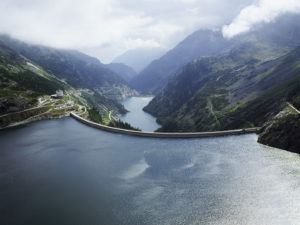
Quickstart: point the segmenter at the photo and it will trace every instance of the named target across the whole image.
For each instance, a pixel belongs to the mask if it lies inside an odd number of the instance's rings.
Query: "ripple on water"
[[[70,118],[66,119],[36,122],[25,127],[0,132],[0,214],[1,222],[8,225],[31,224],[104,224],[108,225],[117,224],[162,224],[249,225],[265,225],[300,224],[300,159],[299,155],[256,144],[257,136],[253,134],[249,135],[216,138],[179,140],[141,138],[112,134],[88,127]]]

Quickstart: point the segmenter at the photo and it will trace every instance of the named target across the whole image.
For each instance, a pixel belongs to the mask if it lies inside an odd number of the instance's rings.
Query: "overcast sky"
[[[248,31],[253,24],[260,22],[269,22],[285,11],[300,12],[300,0],[0,0],[0,32],[9,34],[25,41],[61,48],[70,48],[80,50],[98,57],[104,63],[110,62],[113,58],[127,50],[139,47],[157,47],[170,49],[190,33],[201,28],[223,28],[223,35],[229,38],[239,33]]]

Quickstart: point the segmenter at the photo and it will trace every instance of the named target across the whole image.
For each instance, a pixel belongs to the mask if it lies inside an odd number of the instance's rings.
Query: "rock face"
[[[286,150],[297,153],[300,153],[300,114],[296,114],[292,113],[286,108],[278,114],[270,121],[264,125],[262,133],[259,135],[258,142],[262,144]]]
[[[299,25],[293,23],[293,19],[285,17],[273,24],[263,26],[239,37],[230,50],[216,56],[202,57],[192,61],[170,77],[167,84],[143,110],[157,117],[162,126],[160,132],[172,132],[213,131],[254,127],[261,127],[264,123],[272,118],[285,107],[286,101],[291,103],[299,109],[300,101],[300,38]]]
[[[245,53],[249,53],[249,49],[256,49],[254,44],[245,51],[235,52],[219,57],[215,57],[203,58],[188,65],[183,69],[181,73],[177,74],[170,80],[168,84],[144,109],[146,111],[157,117],[163,126],[159,131],[168,132],[178,132],[223,130],[262,126],[265,122],[274,117],[285,106],[285,102],[290,102],[297,107],[300,102],[300,67],[296,66],[300,60],[300,48],[293,51],[288,54],[273,60],[265,61],[259,61],[255,59],[255,55],[251,53],[252,57],[244,58]]]

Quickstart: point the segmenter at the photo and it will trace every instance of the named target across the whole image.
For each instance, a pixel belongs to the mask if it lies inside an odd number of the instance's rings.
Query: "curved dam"
[[[79,121],[89,126],[109,132],[123,134],[127,135],[143,137],[158,138],[194,138],[215,137],[233,135],[239,135],[244,134],[257,133],[260,129],[260,127],[233,130],[221,131],[207,132],[203,132],[181,133],[170,133],[150,132],[146,132],[129,130],[111,127],[92,122],[92,121],[87,120],[71,112],[70,116]]]

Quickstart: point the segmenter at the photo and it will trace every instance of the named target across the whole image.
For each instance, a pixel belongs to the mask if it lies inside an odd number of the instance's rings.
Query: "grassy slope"
[[[52,94],[59,89],[65,89],[58,81],[51,80],[45,77],[39,75],[25,68],[25,60],[17,54],[11,50],[3,46],[0,46],[0,97],[1,101],[0,108],[0,114],[10,113],[10,110],[14,111],[18,111],[35,106],[37,102],[37,97],[41,95]]]
[[[84,89],[76,90],[55,74],[50,74],[41,66],[28,60],[0,42],[0,115],[3,114],[20,111],[37,106],[37,98],[38,96],[54,94],[57,89],[70,90],[75,93],[78,93],[76,95],[72,94],[75,101],[79,104],[85,105],[89,107],[96,107],[101,113],[102,117],[108,117],[108,112],[113,110],[114,114],[125,113],[126,111],[123,106],[116,101],[108,99],[94,90],[90,89]],[[57,70],[65,63],[67,66],[68,62],[62,59],[58,61],[60,66]],[[43,65],[47,63],[47,58],[45,54],[41,60],[44,60]],[[49,66],[53,65],[53,61],[49,60]],[[65,75],[69,77],[70,71]],[[86,87],[86,84],[82,84],[82,87]],[[34,50],[29,54],[34,54]],[[79,53],[78,57],[82,57]],[[49,57],[52,57],[50,53]],[[113,77],[109,79],[115,79]]]
[[[244,127],[248,125],[255,126],[262,126],[264,122],[271,118],[279,112],[285,106],[286,102],[292,102],[296,105],[299,105],[300,91],[300,70],[297,70],[297,76],[290,80],[268,91],[262,95],[254,99],[239,105],[225,113],[224,117],[222,119],[224,119],[222,129],[228,129],[238,127]],[[229,120],[225,118],[235,118],[233,119]]]
[[[237,60],[233,60],[236,64],[231,64],[221,67],[220,63],[210,64],[216,71],[210,70],[201,74],[199,71],[203,71],[203,66],[196,65],[195,69],[198,73],[198,80],[192,77],[190,84],[197,85],[197,91],[191,94],[193,97],[187,97],[188,100],[184,104],[180,103],[175,107],[171,108],[171,111],[164,114],[152,114],[160,116],[160,121],[165,124],[159,131],[195,131],[218,130],[256,126],[260,126],[266,120],[280,110],[285,101],[290,101],[297,106],[300,102],[299,91],[300,90],[299,79],[300,70],[297,66],[300,58],[300,49],[299,48],[287,55],[268,62],[262,62],[254,58],[243,65],[240,55],[234,54],[234,56],[240,56]],[[179,87],[173,89],[172,95],[163,96],[163,98],[158,98],[159,101],[172,99],[168,103],[177,98],[172,97],[181,93],[183,89],[178,92],[174,91]],[[155,99],[146,109],[152,112],[151,106],[160,112]],[[175,78],[179,84],[180,76],[184,79],[189,79],[190,73],[183,73]],[[252,100],[247,99],[248,96],[252,96]],[[172,91],[172,86],[167,88]],[[188,87],[192,93],[192,87]],[[226,59],[231,59],[227,55]],[[170,115],[165,117],[163,115]]]
[[[109,98],[118,99],[122,96],[136,94],[136,92],[129,87],[126,81],[123,80],[119,75],[108,68],[97,59],[89,56],[77,51],[56,49],[43,46],[34,45],[30,45],[20,41],[13,39],[9,37],[0,35],[0,42],[1,42],[8,46],[16,52],[26,57],[40,66],[46,71],[51,74],[53,74],[57,77],[64,80],[68,84],[77,89],[92,89]]]

